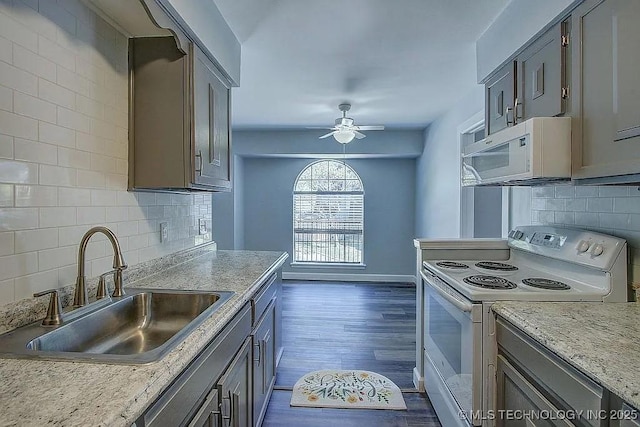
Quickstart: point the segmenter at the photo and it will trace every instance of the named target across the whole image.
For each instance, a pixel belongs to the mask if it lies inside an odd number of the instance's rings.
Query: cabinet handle
[[[262,357],[265,363],[265,365],[262,371],[263,380],[262,381],[262,394],[266,394],[266,390],[268,382],[267,373],[267,366],[266,364],[268,359],[267,358],[266,351],[268,347],[268,342],[269,342],[271,338],[270,334],[265,337],[265,340],[262,340],[261,352],[263,352]]]
[[[203,163],[202,152],[201,150],[198,150],[198,154],[196,154],[194,158],[199,159],[199,168],[197,168],[196,167],[195,172],[198,172],[199,176],[202,176]]]
[[[257,344],[254,345],[258,348],[257,357],[258,355],[257,359],[254,359],[254,362],[256,362],[258,367],[260,366],[262,358],[262,340],[259,340]]]
[[[514,106],[512,107],[506,107],[506,121],[507,125],[513,125],[517,124],[518,119],[519,119],[523,118],[518,115],[518,108],[519,102],[518,98],[515,98]],[[509,119],[509,115],[510,111],[512,115],[512,120]]]
[[[523,118],[521,113],[519,112],[522,111],[518,109],[518,107],[522,107],[523,105],[520,101],[519,103],[519,99],[516,96],[514,106],[514,124],[517,124],[519,120],[521,120]]]

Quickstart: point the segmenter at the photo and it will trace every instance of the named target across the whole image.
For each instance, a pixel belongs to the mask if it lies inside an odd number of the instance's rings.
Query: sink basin
[[[20,328],[0,337],[0,356],[93,361],[112,363],[148,363],[157,360],[169,351],[229,299],[234,292],[204,292],[137,289],[127,291],[131,294],[125,296],[67,322],[53,330],[34,324]]]

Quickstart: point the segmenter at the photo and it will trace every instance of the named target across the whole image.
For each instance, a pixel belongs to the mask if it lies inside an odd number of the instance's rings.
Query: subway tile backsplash
[[[640,283],[640,187],[634,186],[583,186],[557,185],[559,186],[532,187],[531,198],[532,216],[531,220],[533,224],[552,224],[591,229],[624,238],[628,241],[630,249],[630,262],[632,266],[632,274],[630,280],[634,283]]]
[[[0,305],[30,297],[34,292],[71,285],[75,280],[77,250],[81,236],[93,225],[105,225],[116,232],[128,264],[132,265],[211,241],[211,196],[207,194],[179,194],[127,192],[128,118],[127,39],[78,0],[0,0]],[[86,268],[88,277],[95,277],[111,268],[112,250],[106,239],[96,234],[88,245]],[[162,221],[169,224],[169,242],[160,242],[159,225]],[[198,236],[198,222],[202,217],[207,221],[209,233]]]

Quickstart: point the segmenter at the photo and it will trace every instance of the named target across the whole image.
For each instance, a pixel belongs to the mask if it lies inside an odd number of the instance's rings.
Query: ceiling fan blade
[[[354,131],[355,138],[360,139],[362,139],[366,137],[366,135],[354,130],[353,133]]]
[[[319,139],[323,139],[331,136],[336,132],[334,131],[329,133],[328,133],[319,137]]]
[[[335,130],[335,127],[328,127],[324,126],[326,127],[305,127],[305,129],[324,129]]]
[[[384,130],[385,127],[382,125],[368,125],[363,126],[357,126],[359,130],[368,131],[373,131]]]

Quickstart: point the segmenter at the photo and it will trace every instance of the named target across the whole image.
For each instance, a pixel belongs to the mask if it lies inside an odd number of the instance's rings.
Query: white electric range
[[[496,301],[581,301],[624,302],[628,301],[627,270],[627,245],[624,239],[590,231],[546,226],[520,226],[511,231],[508,239],[474,239],[416,240],[415,244],[419,251],[419,267],[423,285],[419,297],[422,308],[418,326],[422,336],[418,338],[420,348],[416,378],[423,378],[425,389],[443,425],[464,427],[493,425],[486,417],[494,409],[496,344],[495,339],[495,320],[489,307]]]

